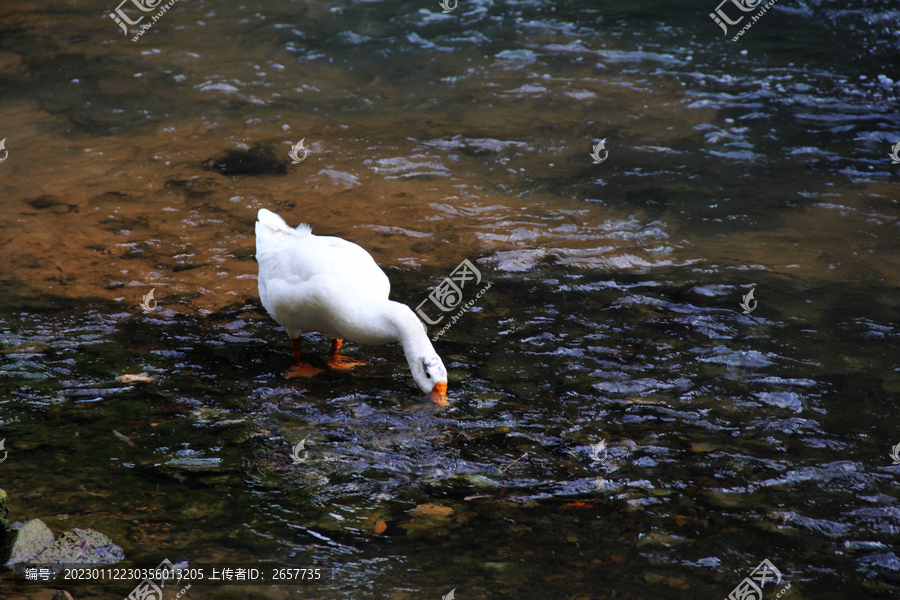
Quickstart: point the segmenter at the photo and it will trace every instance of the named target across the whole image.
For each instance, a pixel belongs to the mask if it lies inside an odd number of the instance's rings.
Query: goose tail
[[[256,225],[256,230],[257,236],[268,237],[276,233],[281,233],[294,236],[305,237],[311,234],[311,227],[307,224],[303,223],[294,228],[289,227],[282,217],[264,208],[259,210],[258,215],[258,221]]]

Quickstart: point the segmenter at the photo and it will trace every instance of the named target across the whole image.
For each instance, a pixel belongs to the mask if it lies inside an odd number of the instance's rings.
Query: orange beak
[[[429,396],[438,406],[445,406],[449,405],[447,394],[447,382],[438,382],[434,387]]]

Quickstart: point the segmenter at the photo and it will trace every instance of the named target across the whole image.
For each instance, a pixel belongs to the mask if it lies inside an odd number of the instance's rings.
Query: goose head
[[[429,395],[432,400],[438,405],[445,406],[449,404],[447,396],[447,371],[441,359],[432,349],[430,355],[411,357],[407,353],[407,358],[414,381],[423,392]]]
[[[447,393],[447,371],[440,357],[434,349],[428,337],[426,327],[419,318],[404,304],[403,311],[400,339],[414,380],[418,387],[438,405],[445,406],[449,404]]]

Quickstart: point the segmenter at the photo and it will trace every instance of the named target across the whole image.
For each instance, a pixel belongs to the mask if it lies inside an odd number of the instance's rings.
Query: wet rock
[[[107,536],[89,529],[74,529],[71,531],[63,534],[34,557],[34,562],[51,563],[71,563],[112,564],[122,561],[125,557],[123,549],[114,543]]]
[[[60,201],[54,196],[50,195],[44,195],[37,198],[26,201],[33,208],[39,210],[61,205],[64,203]]]
[[[9,530],[10,525],[7,519],[9,513],[8,502],[8,498],[6,492],[0,487],[0,530],[4,531]]]
[[[185,456],[174,458],[167,462],[164,466],[170,469],[223,471],[229,469],[222,467],[222,459],[219,457],[207,457]]]
[[[186,519],[193,521],[222,518],[226,513],[226,507],[223,503],[215,504],[196,504],[186,507],[182,513]]]
[[[449,528],[454,525],[451,516],[454,512],[453,508],[432,504],[422,504],[409,511],[411,519],[400,525],[406,532],[407,537],[414,539],[424,537],[443,536],[449,534]]]
[[[791,410],[795,412],[801,412],[803,408],[803,404],[798,394],[793,392],[763,392],[758,396],[761,401],[769,405],[777,407]]]
[[[20,354],[31,355],[43,353],[49,350],[49,346],[39,342],[32,342],[11,346],[0,351],[0,354]]]
[[[442,517],[447,516],[453,513],[453,508],[442,506],[434,504],[421,504],[409,512],[414,515],[418,513],[421,514],[441,516]]]
[[[701,442],[696,442],[691,444],[691,451],[698,453],[706,453],[718,451],[722,449],[722,446],[714,444]]]
[[[145,383],[151,383],[155,381],[154,378],[145,374],[125,374],[118,377],[116,381],[123,383],[134,383],[138,382]]]
[[[467,473],[459,476],[458,478],[478,490],[493,490],[498,489],[502,486],[498,482],[484,475],[476,473]]]
[[[40,519],[34,519],[25,523],[19,530],[12,550],[10,559],[6,562],[6,566],[12,566],[21,563],[28,562],[39,554],[53,542],[54,537],[52,532]]]
[[[650,546],[671,547],[679,544],[685,541],[684,538],[667,534],[657,531],[652,531],[640,537],[637,543],[638,546]]]
[[[649,572],[644,574],[645,580],[650,583],[664,583],[672,587],[684,589],[688,589],[688,583],[682,578],[666,576],[662,574]]]
[[[278,159],[271,149],[261,146],[256,146],[250,150],[232,149],[226,150],[224,154],[214,158],[209,159],[203,163],[203,167],[209,170],[218,172],[224,175],[247,175],[251,176],[279,174],[283,175],[287,173],[287,161]]]
[[[169,190],[174,190],[184,194],[187,199],[194,200],[203,200],[216,193],[219,186],[217,181],[212,178],[202,178],[194,176],[189,179],[171,179],[165,182],[165,188]]]

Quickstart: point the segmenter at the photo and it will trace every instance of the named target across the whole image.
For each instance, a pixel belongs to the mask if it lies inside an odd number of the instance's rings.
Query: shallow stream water
[[[436,1],[299,2],[179,0],[135,42],[108,17],[116,1],[9,1],[0,4],[0,136],[8,153],[0,167],[0,427],[8,456],[0,468],[13,522],[40,518],[57,532],[86,526],[109,535],[134,563],[247,564],[326,564],[329,581],[318,585],[192,587],[184,598],[434,598],[624,599],[725,598],[766,558],[781,574],[762,588],[767,599],[896,598],[900,592],[900,469],[888,454],[900,442],[898,322],[900,315],[900,169],[888,155],[900,138],[900,10],[889,1],[779,1],[734,43],[709,17],[717,3],[461,1],[446,15]],[[434,344],[449,369],[450,409],[435,407],[414,388],[401,348],[345,345],[346,354],[369,362],[351,373],[285,381],[290,341],[258,302],[253,226],[261,207],[367,248],[392,280],[392,299],[416,306],[465,258],[491,287]],[[0,597],[39,600],[64,587],[77,598],[125,598],[134,585],[15,583],[3,572]],[[303,348],[313,365],[324,366],[327,339],[308,336]],[[287,152],[303,138],[307,157],[293,165]],[[145,314],[138,303],[152,288],[159,305]],[[294,465],[292,450],[304,439],[307,459]],[[151,383],[121,383],[124,374],[147,374]],[[753,289],[756,309],[745,315],[740,302]]]

